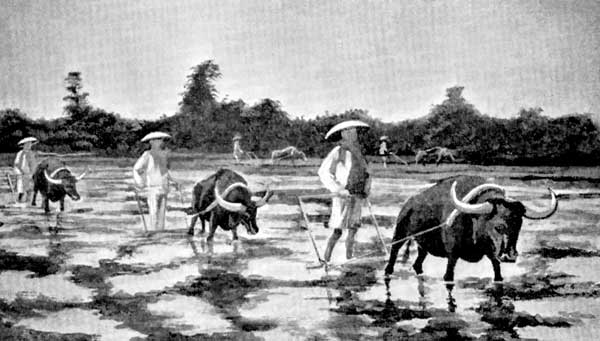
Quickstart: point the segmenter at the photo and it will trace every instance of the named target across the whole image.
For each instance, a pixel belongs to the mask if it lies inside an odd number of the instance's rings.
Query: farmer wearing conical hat
[[[141,141],[150,143],[150,149],[144,152],[134,165],[133,170],[133,177],[135,184],[138,189],[146,189],[150,220],[150,229],[155,231],[164,230],[167,197],[169,190],[169,183],[172,182],[178,186],[177,182],[172,179],[168,167],[168,149],[164,148],[164,142],[172,136],[162,132],[152,132],[144,137]]]
[[[17,176],[17,184],[18,202],[23,203],[28,202],[31,198],[33,191],[33,181],[32,176],[37,164],[36,153],[30,148],[39,141],[34,137],[26,137],[18,142],[18,145],[23,148],[17,153],[14,163],[14,169]]]
[[[352,120],[336,124],[326,135],[326,139],[332,139],[341,137],[340,143],[327,155],[319,169],[318,173],[322,183],[333,195],[331,213],[329,225],[334,230],[328,241],[324,257],[326,262],[329,262],[335,245],[341,236],[343,228],[347,230],[346,243],[346,258],[351,259],[353,255],[354,237],[361,224],[361,208],[370,191],[370,180],[366,160],[362,153],[358,138],[357,128],[369,128],[367,124],[360,121]]]

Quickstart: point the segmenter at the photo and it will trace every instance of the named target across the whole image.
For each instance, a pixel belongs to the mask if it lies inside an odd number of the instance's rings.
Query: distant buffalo
[[[54,158],[50,158],[43,161],[38,165],[33,175],[34,189],[33,199],[31,204],[35,207],[37,194],[38,190],[42,196],[42,206],[45,212],[49,214],[49,201],[55,202],[60,200],[60,210],[64,212],[64,199],[67,195],[72,199],[76,201],[80,199],[79,193],[77,192],[76,183],[85,177],[86,172],[76,176],[73,175],[70,169],[65,166],[64,162]]]
[[[522,203],[506,196],[502,186],[486,183],[483,178],[475,176],[459,176],[444,180],[409,199],[403,207],[397,219],[393,241],[397,241],[443,223],[445,226],[414,238],[418,244],[418,256],[413,266],[417,274],[423,273],[422,264],[428,254],[448,259],[444,280],[453,282],[454,270],[458,258],[471,262],[478,262],[485,256],[490,259],[494,272],[494,280],[502,281],[500,262],[515,262],[518,254],[516,247],[523,219],[545,219],[554,214],[558,208],[558,204],[555,193],[550,189],[551,201],[549,208],[539,211],[527,207]],[[385,274],[393,274],[395,262],[402,243],[395,243],[392,247]]]
[[[302,159],[303,161],[307,161],[307,157],[306,157],[305,153],[293,146],[289,146],[285,148],[280,150],[276,150],[272,151],[271,156],[271,163],[273,164],[277,161],[285,159],[289,159],[293,162],[298,159]]]
[[[451,149],[437,146],[437,147],[430,148],[425,150],[418,150],[414,153],[416,154],[415,159],[415,164],[419,164],[421,162],[424,166],[428,162],[429,157],[435,157],[436,161],[435,162],[437,166],[443,159],[447,159],[454,163],[456,161],[454,157],[455,151]]]

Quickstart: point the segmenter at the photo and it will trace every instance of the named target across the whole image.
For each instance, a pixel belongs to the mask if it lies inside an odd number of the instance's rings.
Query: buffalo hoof
[[[387,266],[385,269],[385,275],[388,276],[392,274],[393,274],[394,270],[394,268],[392,267]]]
[[[193,229],[189,229],[187,232],[187,233],[189,236],[193,236],[194,234],[194,230]]]

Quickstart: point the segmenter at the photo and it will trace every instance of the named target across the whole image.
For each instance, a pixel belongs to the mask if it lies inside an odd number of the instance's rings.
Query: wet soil
[[[382,275],[386,262],[368,208],[363,209],[363,227],[358,233],[355,249],[358,261],[345,262],[344,235],[334,251],[332,268],[310,268],[318,260],[307,234],[313,234],[321,255],[331,230],[326,228],[330,199],[308,198],[304,202],[310,222],[304,222],[298,204],[298,195],[325,194],[316,177],[315,159],[301,166],[254,164],[232,165],[229,160],[211,156],[214,167],[227,166],[242,172],[258,193],[268,184],[276,192],[269,203],[258,211],[259,234],[251,236],[239,227],[240,241],[232,241],[232,234],[219,229],[212,244],[206,242],[206,235],[187,236],[186,213],[194,183],[209,175],[212,169],[181,154],[174,159],[173,175],[184,183],[184,204],[175,191],[169,195],[167,230],[145,235],[128,174],[131,160],[79,159],[72,167],[76,172],[92,161],[94,173],[78,185],[83,198],[80,202],[67,201],[66,213],[44,215],[39,207],[15,207],[6,203],[0,214],[0,296],[0,339],[65,340],[121,340],[125,339],[174,340],[271,340],[294,339],[327,340],[439,340],[600,339],[600,312],[600,280],[594,275],[600,262],[600,239],[598,229],[597,179],[579,178],[564,168],[558,176],[549,168],[484,167],[463,165],[417,166],[395,166],[374,169],[373,191],[370,200],[385,242],[391,242],[395,220],[404,200],[442,178],[459,173],[482,174],[507,187],[513,197],[538,205],[544,205],[548,186],[556,188],[561,202],[559,212],[549,220],[524,222],[517,248],[520,253],[517,263],[502,265],[504,283],[493,283],[491,265],[486,259],[476,263],[458,262],[454,283],[442,282],[446,260],[429,256],[424,264],[424,275],[417,277],[410,265],[416,257],[415,246],[410,249],[408,263],[399,262],[392,277]],[[8,192],[3,190],[2,202],[10,203]]]

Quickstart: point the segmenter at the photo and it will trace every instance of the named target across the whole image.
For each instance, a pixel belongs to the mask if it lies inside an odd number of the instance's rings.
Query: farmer
[[[239,163],[240,159],[244,156],[244,152],[241,147],[240,142],[242,138],[242,136],[238,133],[236,133],[232,139],[233,143],[233,155],[237,163]]]
[[[327,155],[319,169],[318,173],[322,183],[333,195],[329,226],[333,228],[333,232],[328,241],[324,257],[326,262],[329,262],[335,245],[341,236],[343,229],[347,229],[346,244],[346,258],[351,259],[353,255],[354,237],[361,224],[361,211],[362,205],[370,190],[370,180],[366,160],[362,153],[358,138],[357,128],[369,127],[366,123],[354,120],[339,123],[329,130],[325,138],[339,139],[341,134],[341,142]]]
[[[164,132],[152,132],[145,136],[141,141],[150,143],[150,150],[145,151],[135,164],[133,168],[133,178],[138,191],[146,188],[150,220],[150,230],[157,231],[164,230],[167,197],[169,190],[169,183],[172,182],[178,187],[179,185],[170,175],[168,163],[168,156],[169,150],[164,147],[164,141],[172,137]]]
[[[387,168],[387,157],[389,152],[387,147],[388,137],[384,135],[380,139],[379,151],[379,155],[381,156],[384,168]]]
[[[18,142],[18,145],[23,148],[17,154],[14,163],[14,168],[17,178],[17,190],[18,196],[17,201],[23,204],[30,201],[33,191],[33,183],[32,176],[37,164],[36,153],[30,148],[39,141],[34,137],[26,137]]]

